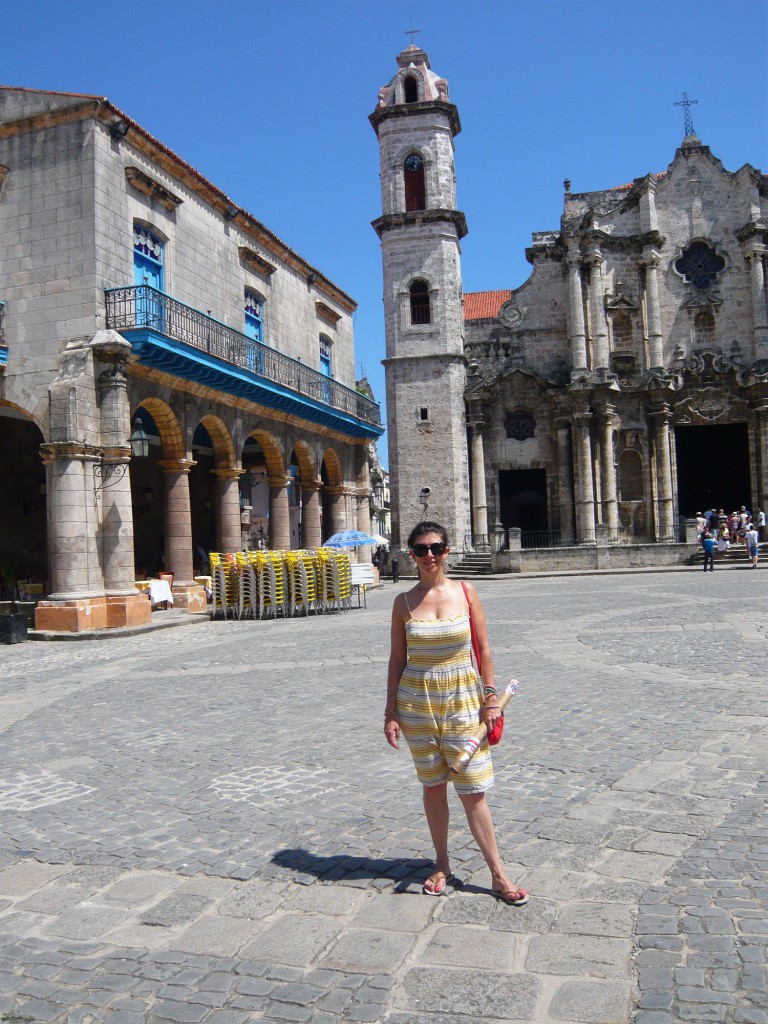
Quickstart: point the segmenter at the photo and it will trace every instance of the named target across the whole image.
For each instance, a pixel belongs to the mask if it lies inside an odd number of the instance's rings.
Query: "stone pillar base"
[[[97,597],[58,601],[40,601],[35,611],[35,629],[45,631],[76,632],[106,628],[108,624],[107,597]]]
[[[185,610],[190,613],[197,613],[208,611],[207,595],[204,587],[198,584],[175,584],[172,589],[174,604],[174,609]]]
[[[151,622],[151,605],[146,595],[142,593],[126,595],[107,595],[107,626],[110,628],[145,625]]]

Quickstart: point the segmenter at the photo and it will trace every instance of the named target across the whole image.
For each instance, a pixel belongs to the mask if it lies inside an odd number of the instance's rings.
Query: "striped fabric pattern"
[[[419,780],[426,786],[441,784],[452,777],[457,793],[464,794],[484,792],[494,784],[490,747],[485,739],[463,774],[451,777],[448,765],[477,728],[482,700],[481,684],[471,662],[471,637],[469,616],[464,614],[450,619],[424,620],[412,618],[405,623],[408,659],[398,689],[397,706],[399,723],[412,755]]]

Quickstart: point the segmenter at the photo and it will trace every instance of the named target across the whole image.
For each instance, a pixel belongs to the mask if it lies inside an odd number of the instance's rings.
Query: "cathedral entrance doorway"
[[[518,526],[524,533],[540,533],[548,530],[546,476],[546,469],[533,469],[529,470],[499,470],[499,501],[501,522],[505,530]]]
[[[697,512],[722,508],[728,513],[744,504],[749,506],[751,493],[749,467],[747,423],[738,423],[719,426],[679,426],[675,428],[678,484],[678,507],[681,515],[692,517]]]

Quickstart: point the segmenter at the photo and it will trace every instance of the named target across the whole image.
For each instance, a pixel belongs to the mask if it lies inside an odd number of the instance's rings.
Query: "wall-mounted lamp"
[[[141,420],[138,416],[133,419],[133,430],[129,438],[129,442],[133,456],[137,458],[144,458],[148,457],[150,440],[149,435],[145,432]]]
[[[231,221],[235,219],[240,211],[239,207],[232,205],[228,205],[225,209],[224,213],[225,219]]]
[[[152,487],[147,483],[142,489],[143,504],[140,506],[132,508],[134,518],[147,513],[151,506],[153,499],[154,492]]]
[[[124,119],[117,119],[109,125],[110,136],[115,140],[121,140],[125,138],[129,130],[130,126]]]
[[[313,285],[317,281],[319,276],[317,272],[312,271],[308,274],[306,279],[309,286]]]

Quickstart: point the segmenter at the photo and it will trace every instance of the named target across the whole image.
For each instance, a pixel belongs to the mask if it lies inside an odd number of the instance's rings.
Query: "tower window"
[[[403,80],[404,98],[406,103],[414,103],[418,101],[418,84],[416,79],[413,75],[408,75]]]
[[[431,317],[429,287],[426,281],[418,280],[411,285],[409,290],[410,296],[411,325],[423,325],[431,323]]]
[[[420,407],[419,412],[419,419],[422,421],[429,421],[428,408],[424,407]]]
[[[424,164],[423,158],[417,154],[411,154],[404,160],[404,177],[405,207],[406,211],[426,210],[426,198]]]

